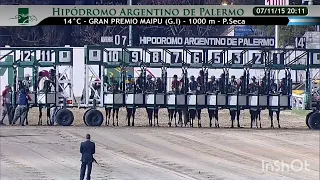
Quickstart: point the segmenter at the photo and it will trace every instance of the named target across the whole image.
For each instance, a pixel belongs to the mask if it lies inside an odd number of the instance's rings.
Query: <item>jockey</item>
[[[287,94],[287,89],[286,78],[282,78],[282,79],[279,86],[279,90],[281,93],[282,94]]]
[[[200,70],[199,75],[197,78],[197,87],[198,85],[197,89],[198,91],[203,92],[204,92],[204,84],[205,80],[203,79],[205,79],[204,75],[204,71],[202,70]]]
[[[178,80],[178,76],[176,75],[174,75],[173,78],[171,85],[172,91],[177,92],[179,92],[180,85],[180,81]]]
[[[29,90],[30,90],[31,84],[30,75],[28,74],[26,74],[23,81],[22,80],[23,87]]]
[[[208,88],[208,92],[216,92],[218,88],[218,84],[215,83],[217,83],[216,80],[215,76],[211,76],[210,81],[209,81],[207,86]]]
[[[181,76],[181,78],[179,82],[180,82],[181,93],[183,93],[188,92],[189,88],[189,79],[185,77],[185,76],[184,72]]]
[[[190,77],[189,87],[190,91],[195,92],[197,91],[198,84],[196,80],[195,82],[195,77],[193,76]]]
[[[277,84],[276,84],[274,79],[271,79],[270,82],[270,92],[272,93],[276,93],[278,88],[277,89]]]
[[[2,103],[3,109],[2,116],[0,121],[0,125],[2,125],[4,124],[3,121],[6,115],[8,115],[9,124],[11,124],[12,118],[12,113],[11,115],[12,107],[12,89],[11,85],[7,85],[3,91],[2,92]]]
[[[143,74],[141,73],[137,79],[136,82],[136,87],[137,93],[142,93],[144,85],[144,83]]]
[[[245,80],[244,76],[241,76],[239,81],[238,84],[238,89],[241,94],[245,94]]]
[[[254,76],[250,79],[252,79],[252,81],[249,85],[249,93],[254,93],[258,92],[259,86],[257,82],[256,81],[256,77]]]
[[[126,91],[129,92],[134,92],[135,90],[135,83],[133,78],[132,75],[129,74],[127,77],[126,87]]]
[[[225,75],[223,72],[220,76],[219,82],[219,86],[217,87],[219,87],[219,91],[222,93],[226,93],[225,88],[226,90],[226,83],[225,85],[226,81]]]
[[[234,74],[233,76],[232,74],[231,79],[229,83],[229,87],[228,90],[229,88],[229,93],[233,93],[237,92],[238,88],[238,84],[236,80]]]
[[[112,91],[118,91],[119,89],[119,84],[117,80],[115,79],[113,75],[111,75],[110,78],[109,84],[111,92]]]
[[[49,90],[49,86],[48,88],[46,82],[50,81],[50,73],[46,70],[42,70],[44,71],[40,71],[38,77],[37,86],[39,91],[42,91]]]
[[[164,93],[164,86],[162,81],[161,78],[157,78],[155,88],[156,88],[156,92],[159,93]]]
[[[146,90],[149,92],[151,92],[155,90],[155,83],[152,79],[152,77],[149,73],[147,76],[146,86]]]

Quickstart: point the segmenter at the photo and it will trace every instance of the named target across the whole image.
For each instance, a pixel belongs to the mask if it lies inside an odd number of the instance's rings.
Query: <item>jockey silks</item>
[[[179,91],[180,87],[180,81],[176,80],[173,80],[171,84],[172,91]]]
[[[200,92],[204,92],[204,86],[205,88],[204,83],[204,76],[198,76],[197,79],[197,83],[198,89]]]
[[[229,88],[228,89],[229,93],[232,93],[237,92],[238,88],[238,83],[236,81],[232,80],[231,80],[229,84]]]
[[[198,83],[196,81],[192,81],[189,83],[189,87],[190,91],[197,91]]]
[[[218,91],[218,80],[213,80],[215,81],[209,81],[208,84],[208,91],[210,92],[214,92]]]
[[[249,93],[254,93],[258,92],[259,88],[259,86],[257,82],[253,82],[249,84]]]
[[[156,92],[159,93],[163,93],[164,91],[164,86],[162,81],[160,80],[162,79],[158,79],[156,83]]]
[[[150,79],[146,81],[146,90],[147,92],[151,92],[155,90],[155,84],[153,80]]]
[[[277,86],[278,85],[274,82],[271,82],[270,87],[270,92],[272,93],[276,93],[278,89]]]
[[[127,81],[129,82],[126,82],[126,91],[129,92],[134,92],[135,88],[135,83],[131,81]]]

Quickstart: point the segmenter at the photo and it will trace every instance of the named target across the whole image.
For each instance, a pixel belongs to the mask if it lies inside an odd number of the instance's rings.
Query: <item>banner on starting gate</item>
[[[264,48],[275,48],[275,37],[240,37],[224,36],[208,37],[186,36],[185,37],[181,36],[140,36],[139,39],[135,38],[133,45],[140,46],[159,47],[164,46],[169,47],[167,46],[178,47],[215,47],[219,48],[223,47],[234,48],[255,48],[259,49]],[[129,46],[129,39],[127,36],[119,35],[114,35],[116,36],[101,37],[101,43],[106,45],[113,46]]]
[[[147,37],[145,36],[139,38],[139,45],[142,46],[175,46],[198,47],[230,47],[253,48],[274,48],[275,46],[275,39],[272,37],[233,37],[229,36],[213,37],[189,37],[191,36],[185,37],[163,37],[151,36]]]

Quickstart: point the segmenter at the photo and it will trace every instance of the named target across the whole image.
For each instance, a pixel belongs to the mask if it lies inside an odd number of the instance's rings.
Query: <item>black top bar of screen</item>
[[[138,22],[131,25],[177,25],[175,24],[169,24],[165,23],[170,19],[172,20],[171,22],[175,23],[180,22],[180,25],[287,25],[289,21],[288,17],[159,17],[155,18],[151,17],[48,17],[40,22],[39,25],[130,25],[130,23],[124,24],[118,24],[114,23],[118,20],[124,21],[126,18],[127,22]],[[144,20],[157,20],[157,22],[153,24],[144,24],[140,21]]]

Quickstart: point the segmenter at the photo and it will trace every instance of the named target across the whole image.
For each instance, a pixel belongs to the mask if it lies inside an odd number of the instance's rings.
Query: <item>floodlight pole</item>
[[[132,25],[129,25],[129,46],[132,46],[133,45],[132,32]],[[132,4],[132,0],[128,0],[128,2],[127,2],[130,7]]]

